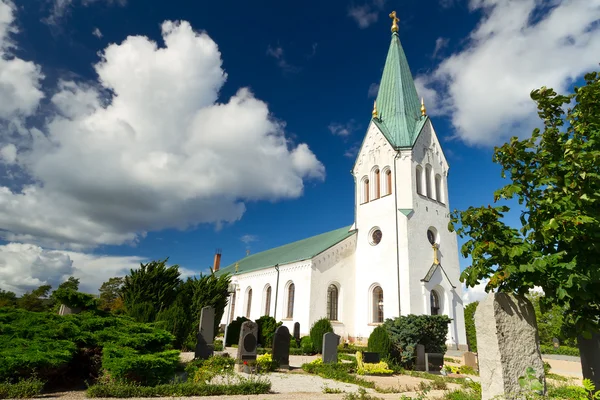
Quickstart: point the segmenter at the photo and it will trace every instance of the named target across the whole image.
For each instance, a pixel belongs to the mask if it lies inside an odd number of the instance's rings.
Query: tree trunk
[[[589,379],[594,383],[596,390],[600,390],[600,333],[596,333],[592,335],[591,339],[586,339],[581,336],[578,336],[578,346],[580,351],[580,355],[583,375],[584,379]]]

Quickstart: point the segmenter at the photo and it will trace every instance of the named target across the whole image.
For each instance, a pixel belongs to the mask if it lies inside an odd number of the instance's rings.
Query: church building
[[[446,343],[453,348],[466,349],[466,342],[457,239],[456,234],[448,231],[449,209],[447,179],[449,166],[423,101],[419,99],[407,60],[399,39],[397,19],[393,11],[391,41],[371,119],[352,171],[355,183],[355,213],[352,225],[245,257],[231,265],[220,269],[217,261],[214,267],[217,274],[230,273],[234,289],[221,324],[227,324],[240,315],[254,320],[264,315],[272,316],[293,331],[294,323],[299,321],[302,335],[307,335],[313,323],[322,318],[328,318],[337,334],[352,342],[366,342],[373,329],[386,319],[411,314],[444,314],[452,318]]]

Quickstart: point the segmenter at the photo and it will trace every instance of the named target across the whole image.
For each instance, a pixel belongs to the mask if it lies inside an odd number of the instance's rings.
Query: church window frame
[[[271,304],[271,302],[272,288],[270,284],[265,285],[264,294],[264,316],[270,316]]]
[[[443,181],[442,177],[440,174],[436,174],[435,177],[435,184],[436,198],[439,203],[445,204]]]
[[[382,173],[383,188],[384,188],[382,197],[383,196],[391,195],[392,191],[392,178],[391,169],[387,166],[383,168]]]
[[[378,166],[374,166],[372,170],[373,193],[373,195],[371,201],[374,200],[379,199],[381,196],[381,172]]]
[[[250,319],[251,314],[252,296],[252,288],[250,287],[248,287],[246,291],[246,308],[245,317],[249,319]]]
[[[416,188],[417,194],[422,195],[424,195],[423,186],[423,176],[424,172],[422,167],[420,166],[422,165],[417,165],[415,169]]]
[[[437,289],[432,289],[430,292],[430,314],[433,315],[441,315],[442,311],[441,304],[440,292],[439,294]]]
[[[371,306],[371,323],[376,324],[380,324],[384,322],[384,293],[382,287],[377,283],[372,285],[370,292]]]
[[[370,184],[368,176],[364,176],[361,180],[361,204],[364,204],[369,202],[370,194]]]
[[[231,301],[230,308],[229,322],[230,324],[233,320],[235,314],[236,298],[237,291],[232,291],[234,292],[230,294],[230,303]]]
[[[337,284],[332,283],[328,285],[327,294],[327,319],[331,321],[339,321],[339,288]]]
[[[426,196],[430,199],[434,199],[434,196],[432,182],[432,178],[433,170],[431,165],[427,163],[425,170],[425,182]]]
[[[293,315],[295,298],[295,284],[291,281],[289,281],[286,285],[286,294],[287,292],[285,308],[286,312],[286,316],[285,319],[293,319]]]
[[[381,229],[377,226],[375,226],[369,231],[368,238],[369,242],[372,246],[376,246],[377,245],[381,242],[382,238],[382,233]]]

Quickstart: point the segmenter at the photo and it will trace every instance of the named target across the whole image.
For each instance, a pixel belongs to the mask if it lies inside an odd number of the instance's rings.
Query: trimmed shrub
[[[477,343],[476,330],[474,320],[474,314],[477,306],[479,302],[468,303],[464,310],[465,325],[467,342],[470,351],[477,352]]]
[[[391,344],[391,354],[392,358],[397,360],[400,364],[406,367],[411,367],[415,359],[416,345],[421,344],[425,346],[425,351],[429,353],[446,353],[446,339],[448,331],[448,326],[452,319],[445,315],[412,315],[403,316],[393,319],[389,319],[383,324],[389,333]]]
[[[269,353],[265,353],[267,354],[259,355],[257,358],[256,362],[258,367],[258,371],[261,373],[269,372],[273,371],[278,368],[278,363],[272,359],[272,355]]]
[[[547,345],[541,345],[540,350],[542,354],[550,354],[565,355],[579,357],[580,355],[579,349],[575,347],[561,346],[557,348]]]
[[[391,344],[388,332],[383,326],[377,326],[373,331],[369,337],[368,342],[368,348],[369,352],[374,352],[379,353],[382,358],[389,356]]]
[[[195,340],[195,325],[185,307],[180,301],[177,301],[169,307],[159,312],[156,316],[156,326],[167,331],[175,336],[175,341],[174,346],[179,349],[184,348],[184,350],[191,350],[195,348],[196,340],[186,341],[186,339],[191,335]]]
[[[31,398],[40,394],[44,386],[44,382],[39,380],[35,378],[30,378],[25,380],[21,380],[15,383],[0,383],[0,399],[27,398]]]
[[[250,320],[244,317],[238,317],[228,325],[227,330],[227,337],[225,338],[226,346],[238,345],[240,332],[241,330],[241,325],[245,322]]]
[[[314,323],[310,330],[310,337],[312,342],[313,348],[317,353],[321,353],[322,349],[323,339],[323,335],[329,332],[333,332],[333,328],[329,320],[325,318],[322,318]]]
[[[149,354],[141,354],[137,351],[130,348],[108,345],[103,348],[102,367],[107,378],[115,382],[130,382],[150,386],[166,383],[174,377],[175,371],[179,363],[179,350],[169,350],[157,353]]]
[[[312,341],[309,335],[301,338],[300,346],[302,353],[307,354],[313,354],[315,353]]]
[[[272,342],[275,331],[278,327],[282,325],[282,322],[277,322],[275,318],[268,316],[263,316],[255,321],[258,326],[258,344],[263,347],[268,348],[272,347]]]

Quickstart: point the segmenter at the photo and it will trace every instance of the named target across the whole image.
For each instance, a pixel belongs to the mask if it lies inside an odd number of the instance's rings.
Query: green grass
[[[0,399],[11,398],[31,398],[40,394],[44,386],[44,382],[38,379],[34,378],[28,378],[30,379],[21,380],[16,383],[0,383]]]
[[[331,379],[343,382],[350,383],[369,388],[374,388],[375,384],[362,378],[354,376],[356,365],[351,363],[311,364],[310,362],[302,365],[302,369],[306,372],[320,376],[327,379]]]

